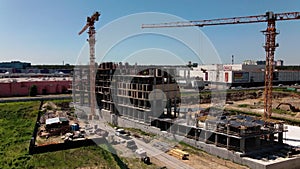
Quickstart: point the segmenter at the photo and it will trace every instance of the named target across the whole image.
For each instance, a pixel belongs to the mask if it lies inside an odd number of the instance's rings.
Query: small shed
[[[55,127],[55,128],[60,126],[69,125],[69,120],[65,117],[54,117],[56,118],[52,118],[46,119],[46,128],[51,128]]]

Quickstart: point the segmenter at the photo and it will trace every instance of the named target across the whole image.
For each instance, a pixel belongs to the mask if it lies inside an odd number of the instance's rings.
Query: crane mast
[[[249,16],[239,17],[226,18],[206,20],[192,21],[174,22],[155,24],[142,24],[142,28],[163,28],[182,27],[199,26],[197,27],[212,26],[220,25],[241,24],[256,23],[263,22],[267,22],[267,30],[262,31],[265,36],[265,42],[264,46],[266,54],[265,77],[264,101],[264,118],[269,119],[272,114],[272,92],[273,76],[273,72],[274,66],[273,68],[275,50],[278,45],[276,42],[276,36],[277,34],[275,25],[276,21],[295,20],[300,19],[300,12],[294,12],[278,13],[274,14],[273,12],[266,12],[266,14],[262,15]]]
[[[96,43],[95,36],[96,32],[95,30],[94,23],[99,20],[100,13],[99,12],[95,12],[91,17],[87,17],[87,22],[85,26],[83,28],[78,34],[80,35],[84,32],[89,28],[88,32],[89,38],[88,40],[90,48],[90,56],[89,75],[90,91],[90,95],[89,100],[90,98],[91,115],[94,116],[95,116],[95,110],[96,104],[95,97],[95,41]]]

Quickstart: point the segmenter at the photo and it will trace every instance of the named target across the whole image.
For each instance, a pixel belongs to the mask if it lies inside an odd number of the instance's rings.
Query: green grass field
[[[47,153],[31,155],[28,154],[29,144],[30,138],[31,138],[40,102],[34,102],[3,103],[0,103],[0,168],[3,169],[19,168],[23,169],[30,168],[51,168],[55,169],[60,168],[72,168],[91,167],[115,169],[124,168],[126,163],[131,168],[154,168],[155,165],[148,166],[140,162],[139,159],[124,158],[120,158],[116,155],[111,153],[106,149],[110,149],[113,147],[107,147],[107,145],[93,146]]]

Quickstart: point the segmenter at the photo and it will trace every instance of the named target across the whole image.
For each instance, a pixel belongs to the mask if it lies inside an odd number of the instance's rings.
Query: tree
[[[29,96],[36,96],[38,94],[38,90],[36,85],[32,85],[30,88],[29,92]]]

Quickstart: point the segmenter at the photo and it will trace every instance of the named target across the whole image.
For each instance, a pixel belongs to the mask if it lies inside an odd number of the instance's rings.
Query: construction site
[[[184,136],[188,143],[195,139],[198,142],[193,145],[199,148],[218,156],[223,157],[223,151],[218,152],[218,148],[225,148],[229,152],[234,154],[238,153],[238,157],[252,157],[258,155],[263,156],[267,154],[270,155],[274,152],[280,152],[278,157],[287,157],[296,154],[298,150],[291,147],[284,143],[284,134],[287,130],[283,121],[270,119],[240,114],[236,114],[217,108],[201,109],[201,100],[194,97],[180,96],[185,94],[175,80],[176,75],[174,67],[152,67],[122,64],[109,63],[101,63],[97,71],[96,86],[96,96],[99,109],[100,117],[115,125],[126,127],[130,127],[134,126],[147,132],[158,134],[164,131],[176,137]],[[158,129],[161,132],[147,130],[147,126],[151,126]],[[199,143],[203,144],[199,147]]]
[[[209,100],[212,104],[206,109],[201,106],[205,98],[201,97],[201,92],[197,86],[192,91],[183,89],[177,79],[190,80],[190,76],[180,76],[179,70],[188,70],[186,74],[191,75],[190,70],[180,66],[151,66],[134,64],[106,62],[101,63],[95,69],[94,54],[94,21],[98,20],[98,17],[84,28],[83,31],[90,27],[90,47],[91,59],[89,67],[76,69],[73,75],[79,75],[72,80],[77,82],[73,87],[73,94],[74,102],[80,106],[89,105],[91,109],[87,119],[96,120],[100,118],[116,126],[137,128],[147,132],[182,141],[192,146],[205,151],[216,156],[221,157],[252,168],[282,168],[287,165],[296,168],[300,167],[299,156],[299,147],[291,146],[284,143],[284,136],[287,131],[284,121],[272,118],[273,108],[273,102],[274,56],[275,50],[278,45],[275,40],[277,34],[275,22],[280,21],[300,19],[300,14],[296,12],[288,13],[278,13],[268,12],[262,15],[187,22],[176,22],[157,24],[144,24],[141,28],[157,28],[180,27],[196,26],[200,27],[218,25],[267,22],[267,29],[263,31],[265,38],[265,44],[266,60],[264,72],[264,92],[255,98],[263,98],[263,110],[259,116],[247,115],[240,113],[225,110],[225,105],[213,105],[212,95],[216,95],[214,99],[224,100],[227,104],[234,104],[231,99],[219,93],[227,90],[212,91]],[[218,78],[214,78],[217,80],[208,82],[218,89]]]

